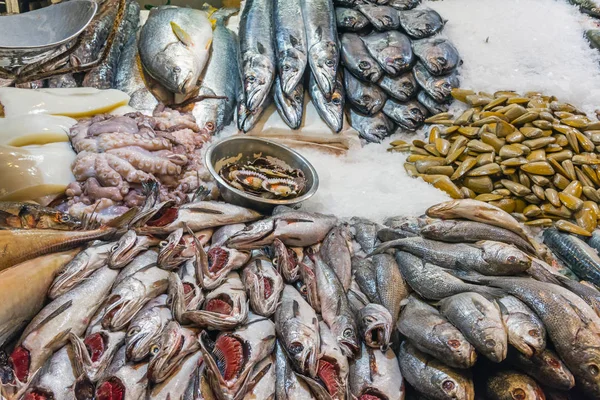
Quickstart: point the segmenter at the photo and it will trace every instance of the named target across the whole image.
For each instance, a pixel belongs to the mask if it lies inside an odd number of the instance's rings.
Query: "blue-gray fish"
[[[349,71],[345,71],[344,76],[344,86],[348,101],[357,110],[362,113],[368,115],[372,115],[380,111],[383,107],[387,99],[386,93],[377,86],[371,83],[362,81],[353,76]]]
[[[351,32],[359,31],[365,28],[370,25],[369,21],[361,12],[357,10],[352,8],[340,7],[336,7],[336,13],[337,29],[344,31],[353,31]]]
[[[410,39],[405,35],[396,31],[391,31],[379,33],[375,32],[361,38],[370,54],[389,75],[393,76],[397,76],[402,73],[409,70],[414,60],[414,57]]]
[[[302,79],[308,60],[308,55],[307,42],[302,13],[299,12],[301,5],[301,0],[275,0],[274,7],[275,42],[277,54],[277,65],[283,91],[287,96],[291,96]]]
[[[414,39],[426,38],[435,34],[443,29],[445,22],[437,12],[431,9],[423,8],[424,9],[408,10],[398,13],[399,15],[400,25],[405,32]]]
[[[412,72],[410,71],[404,73],[397,77],[392,77],[385,74],[378,83],[379,87],[385,91],[390,96],[400,101],[406,101],[413,97],[417,93],[419,86]]]
[[[436,76],[448,74],[454,70],[460,63],[460,59],[458,51],[454,45],[446,39],[435,37],[433,38],[420,40],[412,42],[412,47],[415,54],[431,74]]]
[[[368,4],[358,5],[357,9],[366,16],[369,21],[377,31],[397,30],[399,28],[400,24],[399,12],[394,8],[387,6]]]
[[[358,35],[353,33],[346,33],[341,35],[341,60],[344,66],[357,77],[365,81],[375,82],[379,80],[383,73],[382,69],[375,59],[369,53],[365,45]]]
[[[279,114],[286,124],[292,129],[299,129],[302,123],[304,112],[304,86],[302,82],[299,82],[290,95],[286,95],[283,90],[281,81],[278,75],[275,80],[273,92],[274,92],[274,100]]]
[[[314,78],[323,94],[328,99],[332,96],[337,87],[336,83],[338,71],[339,57],[340,50],[338,44],[337,32],[334,9],[332,0],[310,0],[312,1],[301,1],[301,8],[307,37],[308,51],[308,59]]]
[[[206,129],[210,134],[216,134],[232,122],[235,111],[235,105],[241,91],[241,81],[239,51],[239,45],[237,35],[225,26],[226,19],[231,15],[237,12],[237,9],[222,9],[212,14],[211,19],[216,19],[216,24],[213,34],[213,40],[210,59],[203,76],[199,95],[216,96],[225,96],[227,99],[205,99],[195,105],[193,113],[199,127]]]
[[[343,115],[345,94],[340,70],[336,80],[334,89],[329,99],[326,98],[325,94],[321,91],[315,75],[311,73],[309,77],[309,91],[313,104],[321,118],[330,128],[334,132],[340,132],[343,126]]]
[[[587,239],[587,244],[593,248],[597,251],[600,252],[600,230],[598,229],[597,229],[592,232],[592,236]]]
[[[97,13],[92,21],[80,35],[81,45],[77,47],[69,57],[71,66],[77,66],[90,63],[97,59],[113,26],[114,21],[117,13],[118,5],[118,0],[107,0],[100,5]]]
[[[546,229],[543,234],[544,242],[561,261],[581,279],[590,281],[596,285],[600,285],[600,258],[596,250],[589,246],[582,240],[573,235],[562,233],[555,229]]]
[[[384,103],[383,112],[402,128],[411,131],[415,130],[422,126],[428,114],[428,110],[416,101],[410,101],[402,103],[390,98]]]
[[[431,114],[435,115],[440,113],[447,112],[449,108],[449,102],[445,102],[439,103],[434,100],[426,91],[420,91],[417,96],[418,102],[426,108]]]
[[[399,10],[409,10],[414,8],[418,5],[420,4],[421,0],[389,0],[388,5],[395,8]]]
[[[237,125],[238,129],[244,132],[250,131],[256,124],[264,112],[267,107],[272,104],[273,100],[272,96],[268,95],[265,99],[262,105],[259,106],[257,110],[251,111],[247,108],[245,101],[239,101],[237,105]]]
[[[428,70],[420,62],[415,65],[413,72],[416,80],[421,87],[437,102],[443,102],[450,99],[452,89],[459,87],[459,81],[456,70],[447,75],[437,77],[430,74]]]
[[[348,115],[350,125],[359,132],[360,137],[370,143],[378,143],[385,137],[392,133],[394,125],[389,118],[388,119],[382,111],[370,116],[359,113],[354,108],[350,108]]]

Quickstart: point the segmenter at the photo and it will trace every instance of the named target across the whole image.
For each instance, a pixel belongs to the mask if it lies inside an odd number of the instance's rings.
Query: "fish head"
[[[264,109],[263,105],[253,112],[248,109],[243,101],[238,101],[237,110],[237,123],[238,129],[244,132],[250,131],[254,126],[260,117]]]
[[[59,271],[48,291],[48,295],[52,300],[67,292],[80,282],[89,272],[86,268],[90,261],[91,255],[86,251],[82,251],[63,267]]]
[[[436,79],[433,83],[432,88],[435,100],[439,102],[443,102],[450,96],[452,89],[459,86],[459,82],[458,78],[455,74],[451,74],[440,79]]]
[[[183,233],[183,229],[180,228],[170,234],[165,241],[160,242],[159,247],[159,252],[157,260],[157,265],[166,270],[174,270],[191,257],[182,257],[181,254],[186,248],[182,241]]]
[[[353,320],[344,315],[337,315],[330,329],[336,338],[342,352],[347,357],[352,357],[359,352],[360,344],[356,327]]]
[[[332,357],[322,356],[318,362],[318,370],[317,375],[323,383],[327,391],[332,399],[345,398],[344,393],[340,392],[346,389],[345,375],[347,377],[347,365],[344,372],[344,378],[342,375],[342,368],[339,363],[338,360]]]
[[[565,389],[567,386],[569,389],[575,386],[575,379],[573,375],[560,358],[557,354],[549,350],[545,349],[537,358],[543,362],[542,370],[546,370],[559,381],[565,385]],[[588,371],[590,371],[590,367],[588,365]]]
[[[401,106],[400,111],[398,122],[405,128],[411,130],[416,130],[425,120],[428,113],[426,109],[416,101],[410,101]]]
[[[437,218],[448,219],[453,217],[453,211],[460,207],[461,202],[454,200],[443,202],[432,206],[427,209],[426,213],[428,217]]]
[[[398,48],[392,47],[386,47],[380,52],[380,56],[385,62],[386,70],[394,75],[394,76],[400,73],[409,69],[413,60],[413,57],[411,57],[411,53],[398,51]]]
[[[452,49],[447,45],[445,40],[442,40],[429,48],[425,56],[428,64],[430,68],[435,75],[440,75],[446,73],[448,69],[458,64],[459,60],[458,53]]]
[[[461,379],[462,375],[451,376],[445,373],[435,374],[432,378],[432,385],[438,388],[439,392],[444,394],[443,398],[454,399],[474,399],[474,389],[472,383],[467,381],[467,379]]]
[[[161,382],[168,378],[180,364],[183,359],[189,354],[198,350],[200,346],[197,340],[196,332],[190,329],[184,328],[175,321],[170,321],[164,329],[157,344],[152,346],[150,350],[151,359],[148,366],[148,375],[150,380],[156,383]]]
[[[420,233],[425,237],[442,237],[447,234],[448,234],[454,230],[457,222],[453,220],[446,220],[441,223],[436,223],[436,222],[426,225],[420,229]]]
[[[381,305],[371,303],[359,310],[359,326],[361,331],[361,335],[364,339],[366,344],[370,347],[385,350],[390,342],[393,324],[392,317],[389,311]]]
[[[320,347],[318,332],[315,331],[315,328],[307,325],[295,318],[284,322],[283,339],[285,351],[288,355],[290,360],[296,367],[299,372],[309,375],[313,377],[317,375],[318,371],[318,362]],[[319,323],[314,321],[316,327]]]
[[[546,341],[545,332],[536,325],[529,322],[531,321],[518,319],[515,324],[511,324],[511,328],[516,334],[511,336],[510,343],[522,353],[527,355],[530,357],[544,349],[546,345]]]
[[[281,88],[286,95],[293,98],[294,92],[302,79],[307,61],[307,55],[302,51],[294,48],[290,48],[279,53],[279,72],[281,83]]]
[[[380,140],[387,136],[391,131],[392,127],[387,118],[371,118],[363,129],[366,135],[371,135]]]
[[[149,312],[145,312],[138,319],[138,317],[131,323],[127,332],[125,342],[127,359],[136,362],[141,361],[158,350],[158,342],[163,328],[172,315],[166,307],[162,309],[156,308]]]
[[[62,230],[76,230],[82,227],[82,221],[78,218],[70,215],[70,214],[57,211],[56,212],[46,213],[42,214],[39,218],[37,225],[38,228],[46,228]]]
[[[249,292],[250,300],[254,310],[255,308],[260,315],[272,315],[275,311],[278,305],[280,295],[283,289],[283,280],[270,262],[261,258],[252,260],[244,269],[243,274],[244,283]],[[271,264],[263,266],[263,263]]]
[[[127,279],[120,283],[112,292],[106,301],[105,306],[105,314],[102,320],[102,325],[105,329],[116,330],[124,329],[138,311],[142,308],[146,301],[144,294],[146,290],[144,286],[140,281],[132,279]]]
[[[35,387],[27,390],[22,399],[25,400],[51,400],[56,398],[53,392],[43,388],[39,387]]]
[[[487,261],[492,259],[499,260],[503,264],[518,267],[524,271],[531,266],[531,259],[523,252],[515,247],[515,246],[499,242],[489,241],[482,241],[477,244],[483,249],[483,259]]]
[[[275,100],[278,105],[278,109],[282,117],[288,125],[293,128],[299,128],[301,125],[304,112],[304,85],[300,82],[292,89],[290,94],[285,94],[276,86],[276,91]]]
[[[325,98],[329,99],[332,95],[336,87],[336,76],[338,69],[339,46],[334,42],[330,41],[321,41],[311,47],[309,51],[309,62],[315,79]]]
[[[105,330],[98,330],[82,339],[72,334],[69,337],[76,358],[78,359],[87,375],[93,381],[97,381],[111,362],[115,353],[120,347],[125,338],[125,333],[121,331],[112,332]]]
[[[212,246],[206,253],[206,258],[198,264],[196,268],[199,272],[199,276],[202,276],[203,287],[207,289],[213,289],[220,285],[227,277],[229,272],[242,266],[249,260],[250,256],[247,252],[240,251],[223,246]]]
[[[298,278],[299,271],[298,254],[293,250],[288,248],[280,239],[276,238],[273,242],[273,249],[275,257],[272,260],[277,269],[285,279],[288,282],[295,282]]]
[[[597,333],[593,333],[588,329],[584,329],[588,332],[583,332],[583,328],[580,335],[578,335],[577,340],[580,344],[573,352],[572,358],[578,363],[576,369],[570,366],[571,371],[577,378],[577,385],[581,387],[586,393],[593,394],[594,399],[600,395],[600,350],[596,346],[588,344],[597,342]],[[596,337],[592,339],[592,335]]]
[[[201,72],[200,66],[196,58],[190,49],[184,45],[178,42],[170,43],[163,51],[158,53],[153,63],[153,70],[151,75],[171,92],[185,95],[191,93],[197,85],[198,78]]]
[[[134,230],[129,230],[111,247],[111,254],[108,261],[109,268],[118,269],[123,267],[135,258],[135,256],[144,248],[136,248],[136,244],[138,240],[138,237]]]
[[[272,234],[275,227],[275,221],[273,218],[269,218],[258,221],[246,226],[245,228],[232,235],[226,242],[227,247],[237,249],[252,248],[254,242],[256,242]]]
[[[251,112],[255,112],[263,104],[272,84],[275,72],[275,68],[270,58],[262,54],[258,54],[252,58],[249,68],[245,68],[243,78],[244,92],[246,96],[246,106]]]

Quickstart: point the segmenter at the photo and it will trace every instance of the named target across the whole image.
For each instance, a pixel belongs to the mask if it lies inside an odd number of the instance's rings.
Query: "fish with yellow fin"
[[[45,207],[34,203],[18,202],[10,202],[0,202],[0,227],[4,228],[45,229],[70,230],[75,230],[81,227],[81,221],[77,218],[68,214],[49,207]]]

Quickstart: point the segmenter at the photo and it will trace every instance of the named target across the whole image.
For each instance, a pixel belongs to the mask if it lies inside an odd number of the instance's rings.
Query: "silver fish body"
[[[383,90],[390,96],[399,101],[407,101],[413,97],[417,93],[419,86],[412,72],[406,72],[396,77],[392,77],[385,74],[378,83],[379,87]]]
[[[369,20],[359,11],[352,8],[340,7],[336,7],[335,11],[336,15],[337,29],[343,31],[353,31],[351,32],[359,31],[365,28],[370,25]]]
[[[275,355],[276,357],[276,399],[281,400],[299,400],[312,399],[314,398],[308,385],[302,380],[298,378],[293,370],[292,366],[279,339],[276,345]]]
[[[452,89],[458,87],[460,83],[456,70],[446,75],[440,76],[434,76],[430,74],[428,70],[424,67],[422,63],[417,62],[413,71],[416,81],[427,93],[430,96],[437,102],[441,103],[450,99]]]
[[[197,270],[194,262],[188,260],[180,269],[177,273],[170,274],[169,279],[168,302],[171,306],[172,313],[175,319],[180,322],[184,322],[183,314],[187,311],[199,309],[204,300],[204,294],[197,278]]]
[[[275,42],[277,54],[277,63],[279,79],[281,90],[285,96],[292,97],[298,86],[301,82],[308,60],[308,54],[307,41],[301,7],[302,0],[275,0],[274,5],[273,20],[275,28]]]
[[[277,383],[276,368],[275,351],[273,353],[256,364],[250,376],[250,382],[249,387],[243,398],[244,400],[265,399],[276,399]]]
[[[253,257],[243,270],[243,281],[249,296],[250,306],[253,312],[261,316],[270,317],[275,311],[279,303],[279,301],[284,285],[283,279],[274,267],[271,261],[263,255]]]
[[[378,348],[384,350],[389,346],[392,332],[394,329],[392,316],[386,308],[378,304],[373,303],[369,303],[359,310],[357,316],[359,332],[361,337],[367,346],[373,348]]]
[[[428,114],[428,110],[416,101],[410,100],[404,103],[401,103],[389,97],[383,107],[383,113],[389,117],[403,129],[410,131],[413,131],[422,126]]]
[[[431,9],[423,8],[424,9],[408,10],[399,13],[399,23],[403,30],[408,33],[408,35],[415,39],[420,39],[432,36],[443,29],[445,22],[437,12]]]
[[[389,6],[366,3],[358,5],[357,9],[366,16],[376,30],[381,31],[397,30],[399,28],[400,24],[399,12],[395,9]]]
[[[123,346],[116,354],[110,366],[108,367],[104,376],[97,386],[96,391],[96,399],[107,398],[105,399],[117,398],[118,395],[123,400],[138,400],[145,397],[148,384],[148,363],[128,363],[125,356],[125,347]]]
[[[341,46],[341,61],[344,66],[358,78],[364,81],[371,82],[375,82],[379,80],[383,74],[383,70],[376,60],[372,57],[359,35],[352,33],[343,33],[340,38]]]
[[[300,280],[296,282],[298,290],[302,296],[317,313],[321,313],[321,306],[317,283],[317,281],[315,265],[308,255],[304,257],[299,266]]]
[[[414,60],[414,56],[410,40],[408,37],[397,31],[390,31],[378,33],[375,32],[360,38],[364,43],[368,52],[379,64],[388,75],[395,77],[409,70]]]
[[[181,326],[177,321],[170,321],[161,333],[160,337],[156,345],[151,348],[151,358],[148,367],[148,377],[151,382],[155,383],[159,383],[163,382],[170,377],[188,355],[195,353],[200,349],[196,330]]]
[[[331,230],[323,241],[320,250],[320,254],[323,260],[333,269],[340,280],[346,292],[350,286],[352,277],[351,264],[351,259],[353,254],[352,249],[352,240],[350,230],[348,224],[341,224]]]
[[[309,92],[312,102],[321,118],[328,126],[332,131],[336,133],[340,132],[343,127],[343,113],[345,101],[345,93],[340,70],[334,82],[330,96],[326,97],[319,87],[316,77],[313,73],[310,74],[308,83],[309,87]]]
[[[164,381],[155,385],[148,391],[147,398],[150,400],[184,400],[184,395],[190,381],[197,372],[199,365],[203,362],[202,353],[198,351],[183,359],[178,369],[173,372],[173,374]]]
[[[171,311],[167,305],[167,295],[163,294],[148,302],[131,321],[126,336],[126,341],[125,346],[127,359],[134,362],[139,362],[145,359],[151,354],[151,350],[157,343],[164,328],[173,318]]]
[[[352,106],[361,113],[371,116],[377,113],[382,109],[387,98],[386,93],[377,86],[368,82],[364,82],[358,79],[348,71],[345,71],[344,76],[344,83],[345,91],[347,95],[347,99]]]
[[[351,218],[351,224],[353,231],[354,235],[354,239],[358,242],[362,249],[364,253],[369,253],[374,250],[375,247],[378,243],[377,232],[379,228],[379,224],[376,223],[367,219],[356,217]]]
[[[546,331],[542,322],[533,311],[519,300],[513,296],[505,296],[497,300],[500,307],[503,320],[507,329],[509,343],[526,356],[530,357],[544,350],[546,346]]]
[[[318,370],[317,375],[323,383],[326,390],[331,399],[342,400],[346,398],[346,394],[348,390],[348,383],[349,365],[348,360],[338,345],[336,338],[324,321],[320,321],[319,328],[321,339],[321,355],[318,364]],[[315,388],[318,383],[309,381],[311,388]]]
[[[420,59],[423,64],[431,74],[436,76],[443,75],[450,73],[459,65],[460,59],[458,52],[454,45],[447,40],[442,38],[432,38],[430,39],[425,39],[413,42],[412,47],[416,56]]]
[[[25,398],[40,398],[45,399],[49,397],[56,400],[70,400],[76,398],[73,387],[76,381],[76,368],[74,355],[69,346],[65,346],[55,352],[40,371],[39,376],[36,381],[25,393]]]
[[[304,86],[302,82],[299,82],[296,87],[292,88],[289,94],[284,93],[281,80],[278,75],[275,79],[274,88],[274,99],[277,110],[279,114],[286,124],[292,129],[299,129],[302,123],[304,112]]]
[[[486,386],[486,394],[488,399],[493,400],[509,400],[518,397],[528,400],[545,400],[545,396],[543,391],[539,385],[532,379],[526,375],[513,371],[508,370],[497,372],[487,379]]]
[[[211,246],[223,246],[229,238],[238,232],[245,228],[245,224],[241,223],[235,223],[233,224],[225,225],[215,230],[212,236],[211,241]]]
[[[376,395],[391,400],[400,400],[404,399],[405,391],[404,381],[397,358],[391,348],[384,351],[377,349],[368,348],[363,344],[359,356],[350,366],[349,381],[351,394],[357,398],[361,398],[364,395]]]

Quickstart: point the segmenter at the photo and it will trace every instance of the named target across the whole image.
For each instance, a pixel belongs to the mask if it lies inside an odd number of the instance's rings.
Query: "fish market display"
[[[597,225],[600,182],[597,171],[600,162],[597,147],[600,142],[600,121],[591,120],[574,106],[559,101],[554,97],[535,92],[527,93],[523,96],[515,92],[505,91],[488,94],[456,89],[452,91],[453,97],[471,107],[455,118],[446,112],[429,118],[427,122],[433,124],[427,142],[417,139],[410,145],[402,141],[392,142],[393,151],[411,151],[404,168],[411,176],[420,177],[455,198],[471,198],[487,202],[517,216],[519,220],[530,226],[556,226],[559,230],[589,237]]]
[[[337,26],[340,31],[341,63],[344,67],[344,84],[349,106],[348,111],[350,124],[366,142],[378,142],[398,129],[402,131],[415,131],[423,124],[428,115],[447,111],[450,98],[450,89],[460,86],[456,71],[461,62],[457,50],[448,40],[435,35],[442,30],[445,22],[436,11],[425,8],[414,9],[420,1],[381,1],[340,3],[336,8]]]

